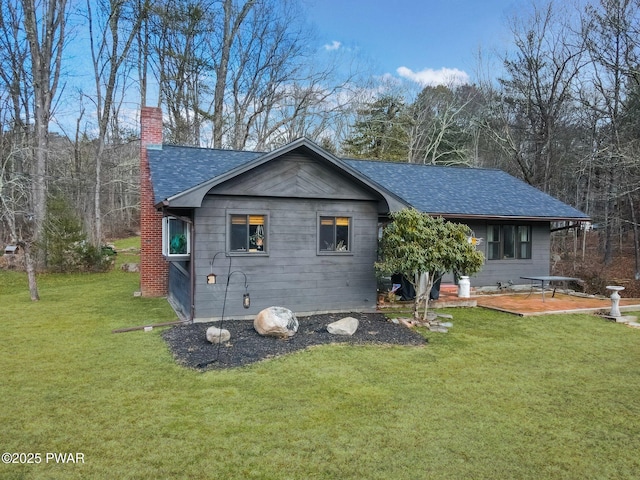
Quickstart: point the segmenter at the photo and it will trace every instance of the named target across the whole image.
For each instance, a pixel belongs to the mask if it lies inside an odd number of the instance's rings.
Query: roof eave
[[[501,215],[489,214],[491,215],[473,214],[447,213],[436,212],[425,212],[432,216],[440,216],[444,218],[488,220],[499,220],[522,221],[554,222],[559,221],[563,221],[586,222],[591,220],[590,217],[562,216],[535,216],[513,215]]]

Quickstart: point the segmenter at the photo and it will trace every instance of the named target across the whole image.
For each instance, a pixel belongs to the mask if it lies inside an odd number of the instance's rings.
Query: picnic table
[[[532,286],[530,295],[533,291],[534,282],[540,282],[541,286],[542,293],[542,297],[543,303],[545,300],[545,284],[550,285],[555,282],[562,282],[564,286],[565,290],[567,290],[567,282],[573,281],[579,283],[583,282],[581,279],[573,277],[559,276],[542,275],[540,276],[524,276],[520,277],[521,279],[530,280]],[[554,287],[553,291],[552,298],[555,296],[556,288],[558,287]]]

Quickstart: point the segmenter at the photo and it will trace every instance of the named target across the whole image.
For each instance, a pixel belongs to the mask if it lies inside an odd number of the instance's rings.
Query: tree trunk
[[[138,54],[138,73],[140,85],[140,106],[146,106],[147,88],[147,77],[149,54],[149,18],[148,18],[150,6],[149,5],[149,0],[138,0],[138,9],[141,21],[141,28],[139,28],[137,32]]]
[[[33,98],[35,105],[35,126],[34,163],[31,198],[31,203],[33,218],[32,236],[26,243],[36,246],[34,253],[29,249],[30,262],[35,271],[38,260],[37,252],[40,248],[47,214],[47,172],[49,137],[49,123],[52,113],[52,106],[60,76],[65,35],[67,1],[63,0],[48,0],[40,2],[33,0],[21,0],[24,13],[25,36],[30,50],[31,72],[33,80]],[[30,277],[35,283],[35,273]],[[37,296],[37,291],[32,293],[32,298]]]
[[[245,3],[235,19],[233,19],[233,4],[232,0],[224,0],[223,6],[224,10],[224,19],[223,34],[220,57],[216,69],[216,81],[214,89],[213,136],[213,144],[214,148],[222,148],[223,144],[224,121],[224,102],[228,71],[231,54],[231,49],[239,28],[255,3],[255,0],[250,0]]]
[[[102,201],[101,195],[102,175],[102,156],[104,149],[104,139],[100,137],[95,158],[95,181],[94,204],[94,217],[93,242],[92,240],[93,245],[99,247],[102,241]]]
[[[31,250],[31,246],[28,242],[23,242],[19,245],[23,248],[24,254],[25,267],[27,273],[30,296],[32,301],[39,301],[40,299],[38,291],[36,273],[36,259],[32,254]]]
[[[633,200],[631,193],[627,193],[628,197],[631,214],[632,223],[633,231],[634,245],[634,249],[635,269],[634,276],[635,280],[640,280],[640,240],[638,224]]]
[[[612,171],[607,174],[609,183],[605,203],[605,207],[604,252],[603,261],[605,265],[610,266],[613,260],[613,246],[612,248],[613,236],[612,232],[613,227],[614,193],[613,183],[614,181]]]
[[[419,273],[414,273],[414,279],[412,283],[415,292],[413,310],[413,317],[414,321],[419,322],[420,320],[419,310],[420,304],[420,297],[418,292],[419,286]]]
[[[435,278],[435,273],[432,274],[428,272],[424,275],[424,291],[422,295],[424,299],[425,305],[422,321],[424,324],[428,324],[428,308],[430,293],[433,287]],[[420,288],[421,292],[423,289]]]

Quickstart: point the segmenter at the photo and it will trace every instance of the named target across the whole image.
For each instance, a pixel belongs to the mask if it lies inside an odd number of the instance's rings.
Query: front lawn
[[[108,274],[39,276],[41,301],[31,304],[23,274],[0,271],[0,402],[0,451],[42,454],[40,464],[0,465],[0,479],[144,479],[148,478],[229,479],[543,479],[636,478],[640,467],[640,331],[587,315],[567,315],[521,318],[479,309],[452,309],[454,326],[448,334],[427,333],[428,347],[322,346],[239,369],[200,373],[177,366],[158,330],[112,334],[112,329],[176,319],[165,300],[133,297],[138,285],[138,275],[117,270]],[[58,464],[44,455],[57,452],[81,453],[84,463]]]

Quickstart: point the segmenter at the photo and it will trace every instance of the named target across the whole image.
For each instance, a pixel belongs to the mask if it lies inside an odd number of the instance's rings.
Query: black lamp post
[[[239,270],[231,271],[231,258],[229,258],[229,262],[226,286],[225,288],[220,325],[221,329],[224,321],[227,295],[231,277],[237,273],[244,275],[244,281],[245,293],[243,294],[242,301],[243,308],[248,309],[250,308],[250,295],[248,291],[248,286],[247,277],[245,273]],[[213,285],[217,284],[217,276],[213,271],[213,267],[215,259],[218,255],[225,252],[217,252],[211,260],[210,263],[210,272],[206,278],[207,285]],[[220,349],[221,343],[218,343],[216,358],[201,364],[203,366],[218,361],[220,354]]]

